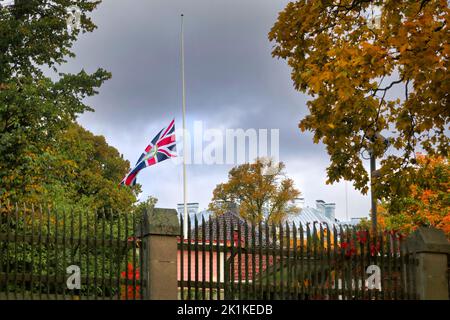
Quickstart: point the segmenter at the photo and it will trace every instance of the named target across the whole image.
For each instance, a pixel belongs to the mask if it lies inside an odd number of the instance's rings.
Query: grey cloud
[[[267,34],[277,17],[288,1],[258,0],[197,0],[183,1],[104,0],[92,18],[99,28],[91,34],[83,35],[74,47],[77,57],[64,67],[65,71],[75,72],[82,68],[92,72],[100,66],[112,72],[113,78],[102,87],[99,95],[88,100],[97,112],[80,116],[80,122],[95,133],[105,135],[108,142],[120,150],[133,163],[151,138],[173,117],[177,117],[177,126],[181,126],[180,39],[180,13],[185,13],[186,64],[188,127],[196,120],[203,120],[208,127],[217,127],[228,124],[236,128],[280,128],[281,157],[288,165],[288,174],[294,176],[302,186],[310,201],[321,198],[327,201],[336,201],[338,210],[344,206],[344,199],[323,183],[328,156],[322,145],[313,145],[310,133],[301,133],[297,126],[299,121],[307,112],[305,104],[307,98],[293,89],[290,72],[284,61],[279,61],[271,57],[272,44],[267,40]],[[162,206],[174,207],[182,199],[181,168],[167,161],[144,171],[139,175],[139,182],[143,184],[143,197],[151,194],[158,197]],[[189,201],[199,201],[202,207],[206,207],[215,185],[226,179],[229,166],[189,166]],[[357,213],[368,211],[368,200],[351,193],[358,206]]]

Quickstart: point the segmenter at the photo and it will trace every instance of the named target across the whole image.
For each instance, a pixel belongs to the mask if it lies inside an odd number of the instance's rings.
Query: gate
[[[138,236],[143,233],[142,215],[134,214],[121,214],[108,209],[97,212],[69,212],[22,206],[10,206],[0,207],[0,299],[98,300],[133,300],[142,299],[146,296],[145,277],[146,265],[144,257],[143,240]]]
[[[376,234],[354,227],[315,223],[304,225],[288,224],[250,223],[233,214],[226,214],[209,220],[195,218],[186,222],[180,216],[180,237],[178,243],[178,276],[179,298],[183,300],[261,299],[266,300],[276,299],[315,300],[325,299],[344,300],[392,300],[416,298],[414,278],[415,266],[413,254],[408,254],[401,234],[392,232],[380,232]],[[184,222],[189,231],[186,237],[182,234]]]

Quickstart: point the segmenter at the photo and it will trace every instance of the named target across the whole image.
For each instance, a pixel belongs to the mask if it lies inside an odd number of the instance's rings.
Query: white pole
[[[185,78],[184,55],[184,28],[183,24],[184,20],[184,14],[181,14],[181,56],[182,78],[182,104],[183,138],[183,190],[184,212],[184,236],[186,239],[188,234],[187,223],[188,220],[187,201],[186,172],[186,125],[185,121],[186,109],[186,101],[185,82]]]
[[[348,192],[347,181],[345,181],[345,198],[346,214],[346,218],[347,222],[349,221],[348,210]]]

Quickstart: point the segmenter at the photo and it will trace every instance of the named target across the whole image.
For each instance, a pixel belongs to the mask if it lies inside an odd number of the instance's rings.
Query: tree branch
[[[403,82],[404,81],[404,77],[403,75],[400,79],[395,81],[391,82],[391,84],[384,88],[378,88],[374,90],[374,93],[377,93],[379,91],[387,91],[393,87],[395,85]]]

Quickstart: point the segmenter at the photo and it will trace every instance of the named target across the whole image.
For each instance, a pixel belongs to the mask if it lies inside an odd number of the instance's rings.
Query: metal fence
[[[207,219],[194,217],[186,222],[180,217],[180,236],[178,240],[178,276],[179,298],[183,300],[264,299],[335,299],[340,300],[359,299],[380,299],[391,300],[416,298],[415,281],[415,257],[407,252],[401,234],[381,232],[375,235],[366,230],[351,227],[313,223],[307,225],[258,223],[250,223],[235,215],[224,215]],[[0,299],[112,299],[116,300],[141,299],[148,297],[148,260],[145,240],[140,237],[146,232],[146,216],[138,214],[121,214],[112,211],[88,212],[69,212],[21,206],[0,206]],[[183,235],[184,223],[187,223],[188,235]]]
[[[180,216],[180,237],[178,243],[178,276],[179,298],[183,300],[262,299],[289,299],[304,300],[308,299],[367,300],[381,299],[385,300],[416,299],[415,281],[413,275],[415,271],[414,257],[406,251],[401,234],[381,231],[375,235],[366,230],[353,227],[315,223],[305,225],[257,223],[251,223],[236,217],[219,216],[205,220],[204,218],[185,221]],[[187,223],[188,235],[183,235],[183,223]]]
[[[141,215],[131,214],[121,214],[112,211],[88,212],[67,212],[15,205],[0,207],[0,299],[53,299],[57,300],[102,299],[143,299],[146,293],[145,282],[145,265],[143,242],[137,235],[143,227]]]

